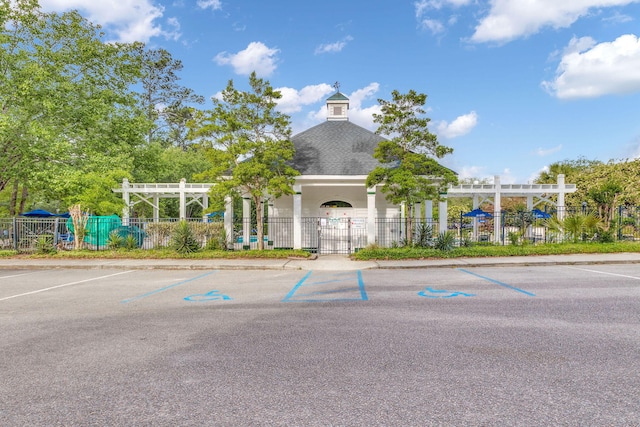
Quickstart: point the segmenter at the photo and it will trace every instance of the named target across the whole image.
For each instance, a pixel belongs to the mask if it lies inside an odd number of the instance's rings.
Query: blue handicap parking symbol
[[[226,295],[222,294],[217,290],[213,290],[204,294],[196,294],[188,296],[184,298],[185,301],[194,302],[199,302],[220,301],[220,300],[225,301],[232,300],[232,298]]]
[[[420,296],[430,298],[451,298],[459,296],[470,297],[476,296],[475,294],[471,294],[462,292],[454,292],[446,290],[434,289],[430,287],[426,287],[425,289],[417,294]]]

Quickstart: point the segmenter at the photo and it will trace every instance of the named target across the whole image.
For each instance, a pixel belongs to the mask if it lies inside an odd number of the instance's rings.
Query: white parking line
[[[29,273],[24,273],[12,275],[6,276],[0,276],[0,279],[4,279],[9,278],[18,277],[26,275],[33,274],[33,272],[27,272]]]
[[[134,270],[130,270],[128,271],[120,272],[104,276],[72,282],[51,287],[33,291],[24,293],[2,298],[0,298],[0,301],[3,301],[24,296],[30,295],[51,290],[83,283],[102,279],[116,276],[133,272]]]
[[[634,276],[625,275],[621,274],[606,272],[595,270],[583,268],[575,267],[567,267],[567,268],[579,270],[589,272],[597,273],[601,274],[614,276],[628,278],[638,280],[640,280],[640,277]]]

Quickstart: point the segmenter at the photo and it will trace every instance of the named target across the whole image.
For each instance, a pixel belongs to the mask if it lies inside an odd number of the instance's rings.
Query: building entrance
[[[366,232],[366,218],[334,217],[318,218],[318,250],[319,254],[350,254],[365,246],[367,237]]]

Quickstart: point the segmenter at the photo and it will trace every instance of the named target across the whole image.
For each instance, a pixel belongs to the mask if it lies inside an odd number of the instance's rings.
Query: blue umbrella
[[[462,215],[462,216],[466,217],[481,218],[491,218],[494,216],[493,215],[478,208],[469,212]]]
[[[549,213],[542,211],[538,209],[534,209],[531,211],[535,219],[546,219],[551,218],[551,215]]]
[[[36,209],[36,210],[31,211],[21,214],[21,216],[32,217],[41,217],[39,218],[56,216],[56,214],[54,214],[45,210],[40,209]]]

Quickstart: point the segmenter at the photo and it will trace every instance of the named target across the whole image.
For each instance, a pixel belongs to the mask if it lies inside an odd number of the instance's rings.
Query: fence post
[[[622,212],[623,208],[622,205],[619,205],[618,208],[618,221],[617,219],[618,227],[618,241],[622,240],[622,231],[623,225],[622,216]]]
[[[19,239],[18,222],[16,217],[14,217],[13,220],[13,242],[14,250],[18,252],[18,243]]]
[[[53,245],[54,249],[57,247],[59,239],[59,235],[58,231],[59,227],[59,219],[57,216],[54,221],[53,238]]]
[[[352,248],[352,236],[351,217],[347,218],[348,238],[347,244],[348,248],[347,249],[349,254],[351,254]]]

